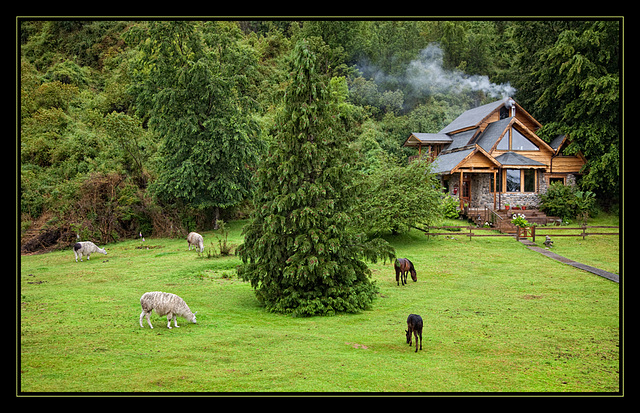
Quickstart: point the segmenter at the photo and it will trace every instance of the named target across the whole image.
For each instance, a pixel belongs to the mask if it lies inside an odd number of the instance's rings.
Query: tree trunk
[[[219,207],[215,207],[214,224],[214,225],[213,229],[215,230],[219,229],[218,221],[219,219],[220,211]]]

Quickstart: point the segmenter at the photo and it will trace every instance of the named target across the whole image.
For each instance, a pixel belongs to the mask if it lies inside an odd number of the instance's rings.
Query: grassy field
[[[381,292],[370,311],[326,317],[297,318],[265,312],[258,304],[250,285],[239,280],[235,274],[238,257],[205,259],[188,250],[186,240],[147,239],[143,250],[138,240],[107,245],[108,256],[94,254],[89,262],[75,263],[72,250],[21,257],[19,392],[506,392],[619,392],[619,284],[546,258],[510,238],[439,237],[429,240],[417,231],[389,239],[400,257],[411,258],[418,272],[418,281],[398,288],[391,262],[370,265]],[[166,329],[166,317],[152,316],[153,330],[139,327],[140,295],[155,289],[179,294],[198,315],[198,325],[179,318],[180,328]],[[423,350],[416,354],[405,342],[406,317],[412,312],[424,317]],[[595,251],[594,256],[605,255],[595,236],[582,242],[581,249]],[[232,222],[230,241],[239,244],[242,222]],[[599,258],[617,267],[617,255]],[[207,247],[214,239],[213,233],[204,233]],[[556,240],[557,253],[568,239]]]

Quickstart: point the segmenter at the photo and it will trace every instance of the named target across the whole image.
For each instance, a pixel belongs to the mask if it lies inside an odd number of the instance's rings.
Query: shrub
[[[541,203],[540,209],[548,215],[557,216],[563,219],[573,219],[577,214],[577,206],[575,200],[575,187],[565,185],[559,182],[553,182],[549,187],[545,193],[540,195]]]
[[[550,185],[546,193],[540,195],[541,203],[540,209],[544,212],[549,215],[561,217],[563,220],[576,218],[580,215],[585,217],[595,209],[595,195],[590,191],[580,191],[574,186],[568,186],[556,181]]]
[[[458,209],[459,201],[455,198],[449,195],[442,198],[442,209],[444,218],[455,219],[459,218],[459,213]]]

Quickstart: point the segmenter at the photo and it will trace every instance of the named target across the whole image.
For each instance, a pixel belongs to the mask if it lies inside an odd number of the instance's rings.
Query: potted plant
[[[508,211],[509,211],[510,207],[510,204],[506,203],[505,204],[505,210]]]
[[[524,214],[517,214],[513,213],[512,219],[511,223],[521,228],[526,228],[530,226],[530,225],[526,219]]]

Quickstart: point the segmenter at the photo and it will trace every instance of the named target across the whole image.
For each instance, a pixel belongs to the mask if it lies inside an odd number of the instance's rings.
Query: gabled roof
[[[446,151],[450,151],[461,148],[470,144],[478,130],[479,129],[475,128],[466,131],[451,135],[452,140],[451,144],[443,148]]]
[[[488,152],[492,149],[497,142],[504,134],[508,126],[513,118],[506,118],[489,124],[484,131],[478,138],[476,142],[481,147]]]
[[[451,143],[453,140],[450,136],[440,133],[417,133],[413,132],[407,139],[403,145],[403,146],[408,147],[415,147],[421,144]]]
[[[497,161],[504,167],[506,166],[513,167],[544,168],[547,167],[543,163],[533,160],[515,152],[510,151],[498,156],[494,158]]]
[[[504,98],[466,111],[459,116],[451,123],[443,128],[439,133],[450,133],[459,130],[477,126],[488,116],[506,102]]]
[[[464,170],[483,172],[495,172],[496,168],[511,168],[515,169],[526,168],[542,169],[551,168],[554,156],[559,154],[568,143],[566,136],[558,136],[550,144],[541,139],[535,132],[542,125],[510,98],[505,98],[464,112],[438,133],[412,133],[403,145],[417,147],[421,145],[442,144],[442,149],[433,161],[434,173],[445,175]],[[505,136],[512,136],[508,145],[499,145],[500,140],[504,142]],[[566,162],[573,162],[563,160],[564,170],[571,170]],[[524,139],[528,140],[533,146],[524,144]],[[532,156],[535,160],[523,155],[522,153]],[[511,135],[506,132],[512,129]]]
[[[437,174],[449,174],[452,169],[453,169],[469,155],[474,151],[474,148],[469,148],[467,149],[461,150],[444,154],[441,154],[434,160],[433,165],[434,165],[433,172]]]
[[[510,96],[472,109],[464,112],[448,125],[438,132],[452,135],[458,131],[463,131],[467,129],[479,127],[493,116],[493,121],[497,120],[496,112],[505,105],[509,112],[509,117],[513,114],[512,109],[514,109],[517,116],[534,131],[541,127],[541,124],[534,118],[516,102]]]

